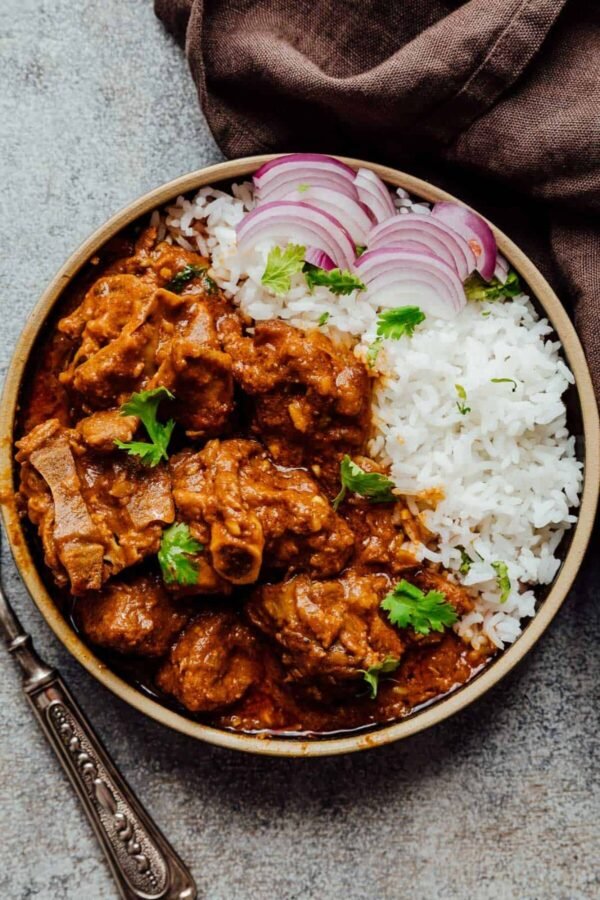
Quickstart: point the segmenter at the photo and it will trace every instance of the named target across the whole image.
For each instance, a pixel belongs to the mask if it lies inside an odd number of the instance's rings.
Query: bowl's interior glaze
[[[13,498],[14,483],[13,438],[18,429],[19,399],[27,388],[30,361],[35,359],[40,339],[73,301],[73,291],[96,272],[88,261],[121,231],[130,232],[147,219],[149,212],[180,195],[207,185],[247,177],[269,157],[259,157],[220,164],[190,175],[162,187],[130,205],[89,238],[59,272],[38,303],[17,346],[6,381],[3,402],[1,457],[3,514],[15,560],[26,585],[48,623],[74,656],[100,681],[127,702],[166,725],[212,743],[250,752],[289,756],[324,755],[368,748],[405,737],[444,719],[480,696],[518,662],[544,631],[565,598],[581,562],[592,529],[598,492],[600,431],[596,403],[582,349],[567,314],[545,280],[527,257],[504,235],[495,229],[499,248],[526,283],[540,313],[548,317],[555,328],[576,381],[566,398],[570,431],[577,436],[578,454],[585,464],[584,489],[578,523],[561,544],[562,566],[552,585],[539,591],[540,604],[537,616],[528,623],[521,637],[467,684],[417,710],[401,721],[339,737],[311,739],[255,737],[211,728],[157,701],[153,696],[111,669],[110,657],[99,658],[77,635],[43,564],[39,544],[32,528],[18,519]],[[385,168],[354,160],[344,160],[350,164],[369,166],[388,182],[426,200],[456,199],[419,179]]]

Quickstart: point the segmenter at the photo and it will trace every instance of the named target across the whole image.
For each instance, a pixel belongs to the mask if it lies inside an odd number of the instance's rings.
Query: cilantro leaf
[[[379,337],[370,345],[367,351],[366,358],[367,364],[369,368],[373,368],[375,364],[380,350],[383,342],[383,338]]]
[[[366,287],[359,277],[347,270],[342,270],[335,268],[329,271],[316,266],[310,263],[304,263],[303,270],[308,287],[311,293],[315,286],[325,286],[335,295],[348,295],[357,290],[364,290]]]
[[[380,675],[390,673],[396,670],[399,666],[400,660],[391,656],[386,656],[383,662],[375,665],[366,670],[362,670],[363,678],[369,687],[369,693],[370,699],[375,699],[378,693],[379,681]]]
[[[206,275],[208,267],[204,266],[187,265],[173,276],[173,278],[165,285],[165,289],[177,294],[181,293],[187,283],[196,278],[201,277],[205,277],[212,287],[216,286],[214,281]]]
[[[388,477],[378,473],[367,473],[346,454],[343,458],[340,465],[340,476],[342,487],[332,504],[334,511],[338,509],[348,490],[365,497],[375,503],[393,502],[397,499],[393,492],[394,484]]]
[[[171,418],[165,425],[157,421],[157,410],[160,403],[165,398],[174,399],[172,393],[166,388],[162,386],[153,389],[132,394],[131,399],[121,406],[120,414],[124,416],[135,416],[139,418],[144,426],[150,438],[150,442],[133,441],[129,442],[115,441],[116,446],[131,455],[138,456],[143,464],[152,467],[156,466],[162,459],[168,460],[167,449],[175,423]]]
[[[261,283],[272,290],[275,294],[280,295],[285,293],[291,288],[291,277],[303,269],[306,247],[294,244],[288,244],[284,251],[280,246],[274,246],[269,253],[266,267],[261,279]]]
[[[419,307],[413,306],[404,306],[386,310],[380,313],[378,318],[377,335],[381,337],[390,338],[396,340],[405,335],[410,337],[414,332],[415,327],[425,320],[426,316]]]
[[[494,277],[487,283],[477,272],[472,273],[465,281],[464,286],[465,294],[468,300],[480,302],[485,301],[495,301],[499,299],[517,296],[522,293],[522,288],[518,277],[515,271],[511,270],[508,275],[505,283]]]
[[[138,457],[143,464],[149,467],[155,467],[162,460],[162,449],[155,444],[140,441],[122,442],[115,439],[115,443],[118,448],[126,451],[129,455]]]
[[[466,390],[463,386],[459,384],[455,384],[455,389],[457,394],[459,398],[456,402],[457,407],[459,411],[463,416],[471,412],[471,408],[467,406],[465,402],[467,398]]]
[[[511,587],[511,583],[508,574],[508,568],[506,563],[502,561],[495,561],[490,564],[496,573],[496,579],[498,587],[501,590],[500,603],[505,603],[510,595]]]
[[[201,552],[204,548],[202,544],[191,537],[190,530],[186,523],[175,523],[163,531],[158,556],[163,578],[166,584],[177,583],[183,585],[195,585],[198,580],[198,565],[189,558],[190,555],[195,555]]]
[[[512,392],[515,392],[518,386],[517,380],[510,378],[492,378],[491,381],[493,383],[512,383],[513,387],[512,388]]]
[[[326,312],[322,313],[318,320],[318,326],[322,326],[326,324],[330,317],[330,313],[326,311]]]
[[[380,605],[382,609],[386,611],[391,624],[401,628],[406,628],[410,626],[419,634],[426,635],[433,631],[442,632],[444,628],[452,625],[458,620],[458,616],[453,606],[446,601],[444,592],[430,591],[426,594],[417,587],[402,579],[382,601]]]
[[[367,248],[366,245],[355,244],[355,254],[357,258],[358,258],[364,254]]]

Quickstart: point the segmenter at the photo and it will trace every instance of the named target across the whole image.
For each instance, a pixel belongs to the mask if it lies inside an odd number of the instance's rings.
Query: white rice
[[[555,553],[566,530],[575,522],[582,480],[582,465],[575,459],[575,441],[567,432],[563,393],[574,378],[560,356],[560,345],[546,319],[539,319],[526,295],[505,302],[471,303],[451,322],[428,317],[409,339],[385,340],[377,358],[373,402],[374,434],[368,449],[373,458],[389,465],[396,485],[439,539],[434,551],[422,545],[409,548],[420,557],[443,564],[472,592],[477,606],[455,626],[459,634],[476,645],[485,637],[500,648],[519,637],[523,620],[535,614],[535,593],[526,587],[551,583],[561,563]],[[337,297],[321,286],[309,294],[303,275],[294,276],[290,292],[280,298],[260,285],[270,247],[261,245],[243,259],[237,252],[235,226],[253,205],[252,184],[233,185],[232,194],[204,187],[192,201],[180,196],[175,204],[153,218],[162,237],[211,257],[211,275],[242,310],[257,321],[280,317],[301,328],[314,328],[322,313],[330,313],[325,333],[354,347],[355,354],[363,360],[376,335],[378,307],[359,294]],[[396,208],[428,215],[429,205],[412,201],[405,191],[397,189]],[[504,603],[492,562],[506,563],[512,590]],[[420,493],[439,488],[444,497],[430,510]],[[462,415],[457,405],[456,384],[463,386],[470,412]],[[460,574],[461,549],[474,561],[467,575]],[[496,378],[510,378],[516,382],[493,383]]]

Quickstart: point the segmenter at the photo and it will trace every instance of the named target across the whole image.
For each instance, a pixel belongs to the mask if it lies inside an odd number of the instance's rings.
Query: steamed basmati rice
[[[549,584],[561,565],[555,552],[565,532],[575,521],[582,480],[582,466],[575,457],[574,437],[569,436],[562,394],[573,381],[547,319],[539,319],[529,299],[524,295],[505,302],[471,303],[451,322],[428,317],[409,339],[385,340],[377,358],[373,402],[373,435],[368,449],[373,458],[389,465],[394,482],[439,539],[434,551],[424,546],[410,547],[419,557],[443,564],[475,596],[475,610],[462,618],[455,630],[476,645],[484,637],[500,648],[519,637],[523,620],[535,614],[535,593],[526,586]],[[260,285],[270,247],[260,245],[242,260],[236,249],[235,226],[253,205],[252,184],[233,185],[232,194],[205,187],[191,200],[180,196],[174,205],[152,217],[160,236],[211,257],[211,275],[242,310],[257,321],[280,317],[301,328],[314,328],[323,313],[330,313],[325,331],[334,339],[351,345],[362,360],[376,336],[378,306],[358,294],[335,297],[323,286],[309,293],[303,275],[295,276],[288,294],[277,297]],[[428,215],[429,206],[414,201],[400,188],[395,199],[397,209]],[[511,586],[509,597],[503,602],[494,562],[506,563]],[[469,413],[460,414],[456,384],[465,389]],[[431,509],[426,494],[434,489],[442,499]],[[467,574],[459,572],[465,553],[473,562]]]

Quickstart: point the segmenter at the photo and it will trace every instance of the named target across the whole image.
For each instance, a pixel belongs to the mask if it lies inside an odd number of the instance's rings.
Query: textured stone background
[[[600,612],[593,588],[591,561],[550,631],[519,669],[475,706],[437,728],[404,743],[357,756],[316,761],[281,761],[248,757],[204,746],[141,717],[95,683],[60,647],[29,601],[5,553],[3,577],[16,607],[47,659],[60,667],[125,774],[194,871],[203,896],[214,898],[399,898],[524,898],[588,898],[600,896],[598,812]],[[118,208],[164,181],[221,158],[201,116],[182,55],[154,19],[150,0],[2,0],[0,7],[0,121],[2,334],[0,360],[4,374],[15,340],[43,286],[74,247]],[[0,651],[0,896],[4,899],[107,900],[116,896],[105,864],[70,789],[25,704],[16,671]]]

